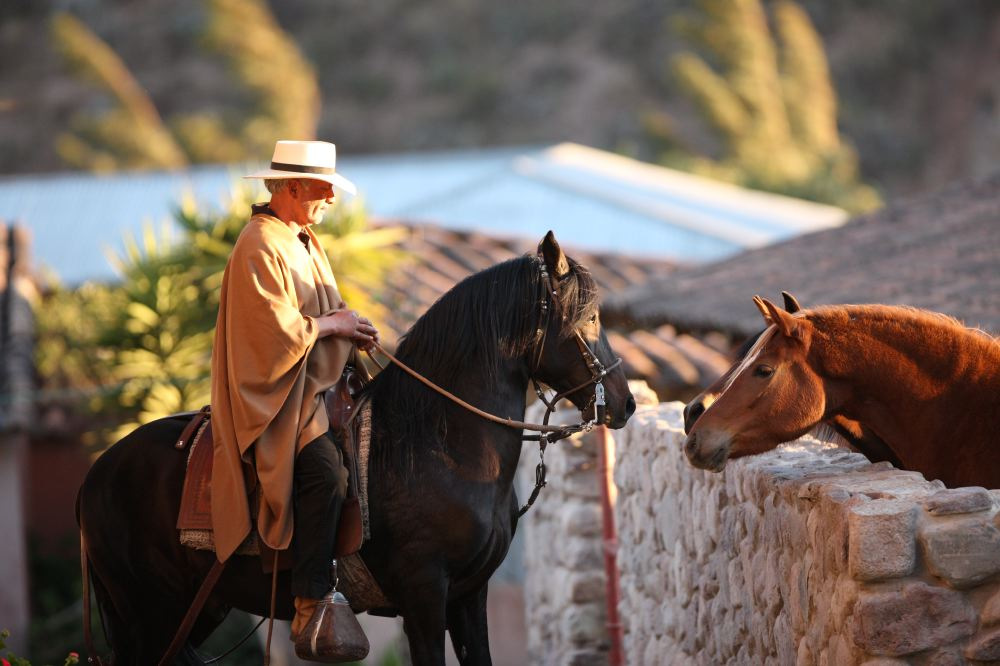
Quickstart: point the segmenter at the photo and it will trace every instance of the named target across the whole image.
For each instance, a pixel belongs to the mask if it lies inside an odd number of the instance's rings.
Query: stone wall
[[[536,502],[519,522],[518,533],[524,535],[524,593],[529,659],[532,664],[548,666],[585,666],[606,664],[610,645],[607,624],[606,578],[603,565],[602,522],[600,499],[599,456],[600,437],[594,432],[578,435],[549,446],[545,455],[548,485],[542,490]],[[526,502],[534,483],[539,456],[537,443],[526,443],[520,461],[517,490],[521,503]],[[633,381],[629,385],[638,405],[653,407],[658,404],[655,393],[642,381]],[[580,413],[564,401],[549,421],[554,424],[577,423]],[[537,402],[528,409],[525,420],[540,423],[544,415],[544,406]]]
[[[616,520],[619,533],[620,613],[625,629],[625,662],[630,665],[693,664],[949,665],[987,663],[1000,658],[1000,492],[973,488],[947,490],[939,483],[806,438],[764,455],[731,462],[722,475],[692,469],[683,456],[680,403],[641,408],[627,428],[616,432]],[[589,434],[548,448],[549,484],[518,527],[526,536],[525,604],[529,654],[533,665],[606,664],[608,647],[600,522],[597,438]],[[522,457],[519,492],[523,502],[532,484],[538,447],[527,447]],[[572,421],[574,412],[556,416]]]
[[[524,587],[529,660],[532,664],[550,666],[593,666],[607,664],[608,643],[604,569],[601,545],[602,527],[598,470],[598,438],[591,432],[549,446],[545,456],[548,484],[517,527],[525,533],[525,576]],[[535,468],[539,460],[537,444],[525,445],[520,464],[518,494],[522,504],[526,501],[534,484]],[[576,412],[558,412],[551,422],[571,422]],[[544,412],[536,408],[528,412],[527,420],[539,423]]]
[[[691,468],[684,457],[680,402],[640,410],[624,430],[616,433],[618,502],[616,506],[626,663],[632,665],[679,664],[863,664],[870,666],[979,663],[1000,658],[1000,492],[974,488],[949,490],[916,474],[869,462],[862,456],[805,438],[767,454],[730,462],[723,474],[713,474]]]

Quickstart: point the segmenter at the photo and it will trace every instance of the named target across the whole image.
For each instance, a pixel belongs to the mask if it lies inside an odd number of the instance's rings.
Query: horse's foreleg
[[[404,629],[408,642],[413,666],[445,666],[444,639],[446,627],[446,598],[447,586],[445,577],[441,571],[417,578],[410,578],[403,588],[405,601],[399,605],[404,619]]]
[[[447,625],[455,653],[462,665],[490,666],[492,664],[489,647],[487,624],[487,594],[488,586],[484,584],[478,591],[462,599],[451,602],[447,607]]]

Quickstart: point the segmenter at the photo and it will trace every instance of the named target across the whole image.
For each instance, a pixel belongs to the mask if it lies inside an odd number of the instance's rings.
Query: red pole
[[[617,537],[613,511],[613,504],[617,494],[613,479],[613,440],[606,427],[601,426],[596,429],[600,459],[599,466],[599,475],[601,490],[603,537],[602,541],[606,582],[607,627],[610,640],[609,666],[622,666],[624,662],[623,655],[623,630],[618,617],[619,583],[617,568]]]

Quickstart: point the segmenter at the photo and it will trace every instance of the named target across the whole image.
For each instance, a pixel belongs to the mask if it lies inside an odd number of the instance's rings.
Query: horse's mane
[[[466,278],[439,298],[400,339],[397,349],[398,359],[434,382],[460,394],[462,377],[479,382],[494,383],[503,360],[526,356],[535,341],[535,333],[540,324],[541,275],[539,258],[526,255],[496,265]],[[384,469],[411,470],[415,453],[432,449],[442,449],[446,434],[446,399],[421,384],[393,364],[378,375],[370,389],[379,436],[372,439],[372,454],[375,464]],[[559,284],[559,311],[567,315],[562,324],[561,335],[570,335],[575,327],[596,312],[598,300],[596,284],[588,271],[570,259],[571,272]]]
[[[801,311],[795,315],[810,318],[827,318],[832,320],[863,319],[872,324],[882,323],[895,324],[905,321],[910,324],[924,325],[945,330],[952,330],[956,333],[977,335],[996,343],[996,338],[980,328],[968,327],[960,320],[947,314],[906,305],[846,304],[844,305],[828,305]]]

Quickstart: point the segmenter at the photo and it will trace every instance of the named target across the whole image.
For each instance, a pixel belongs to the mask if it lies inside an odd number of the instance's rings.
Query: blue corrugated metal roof
[[[376,156],[340,157],[339,170],[357,184],[372,216],[431,222],[444,227],[516,234],[538,239],[550,228],[565,244],[586,249],[697,262],[715,259],[806,231],[841,224],[847,217],[841,210],[787,198],[752,192],[580,146],[565,144],[548,148],[500,149]],[[35,262],[51,268],[67,283],[114,277],[106,251],[120,251],[124,234],[139,232],[144,221],[171,223],[171,212],[188,191],[202,204],[219,207],[241,175],[253,170],[253,166],[203,166],[175,172],[134,172],[103,175],[76,173],[0,178],[0,219],[19,222],[33,231]]]

